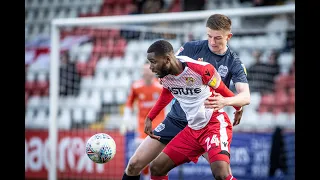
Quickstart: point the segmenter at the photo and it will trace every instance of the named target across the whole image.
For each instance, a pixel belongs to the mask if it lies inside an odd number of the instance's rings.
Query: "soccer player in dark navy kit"
[[[225,106],[238,106],[242,107],[250,103],[250,94],[248,82],[246,76],[246,70],[236,53],[231,50],[227,43],[232,38],[231,27],[231,21],[227,16],[220,14],[214,14],[208,18],[206,25],[207,40],[194,41],[185,43],[178,51],[176,55],[182,56],[187,56],[193,59],[197,59],[202,60],[211,64],[217,69],[225,85],[229,88],[231,79],[235,86],[237,93],[232,97],[224,97],[216,92],[214,97],[209,97],[205,107],[217,110],[221,109]],[[153,132],[145,132],[150,134],[140,145],[130,159],[123,176],[123,180],[130,179],[134,179],[139,180],[141,170],[159,155],[169,141],[187,125],[186,116],[178,101],[174,101],[170,111],[163,122],[159,124]],[[233,125],[239,124],[242,116],[242,111],[235,113]],[[205,154],[206,159],[208,159]]]

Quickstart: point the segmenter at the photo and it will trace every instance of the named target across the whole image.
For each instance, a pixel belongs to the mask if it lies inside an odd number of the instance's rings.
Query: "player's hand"
[[[158,136],[154,135],[152,128],[152,123],[151,119],[147,117],[145,120],[145,127],[144,132],[152,138],[155,139],[160,140],[160,136]]]
[[[204,103],[205,107],[207,108],[214,109],[212,110],[217,111],[221,109],[225,106],[225,99],[220,93],[216,93],[215,91],[214,96],[212,96],[208,97]]]
[[[233,126],[235,126],[239,124],[240,124],[241,118],[242,118],[243,110],[243,106],[240,111],[235,111],[234,113],[235,115],[233,123]]]

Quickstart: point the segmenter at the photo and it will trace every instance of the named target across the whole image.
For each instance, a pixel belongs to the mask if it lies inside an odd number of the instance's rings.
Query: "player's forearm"
[[[214,88],[216,92],[221,94],[221,95],[225,97],[226,103],[226,105],[231,106],[233,106],[236,110],[240,110],[241,108],[241,106],[237,105],[233,105],[232,103],[232,99],[229,98],[234,98],[234,93],[230,90],[229,89],[223,82],[224,81],[220,81],[219,85],[215,87]]]
[[[240,107],[250,104],[250,94],[246,92],[240,92],[240,93],[235,95],[231,97],[227,97],[225,98],[226,102],[226,105],[229,106],[235,106]]]

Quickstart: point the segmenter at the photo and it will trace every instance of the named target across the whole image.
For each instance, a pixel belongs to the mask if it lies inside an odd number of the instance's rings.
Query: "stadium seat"
[[[283,89],[286,89],[288,85],[288,75],[286,74],[280,73],[282,74],[280,74],[276,76],[274,81],[275,83],[275,91]]]
[[[127,90],[125,89],[118,89],[115,93],[115,99],[116,103],[121,104],[125,103],[127,98]]]
[[[87,103],[87,107],[93,108],[98,111],[101,109],[102,102],[102,98],[101,91],[100,89],[94,89],[96,90],[92,90],[91,94],[88,99]]]
[[[69,109],[63,109],[62,108],[61,113],[58,117],[58,128],[63,129],[71,129],[71,113]]]
[[[42,129],[44,128],[48,128],[49,118],[47,113],[45,109],[39,108],[37,109],[37,113],[35,117],[33,122],[33,126],[34,128],[38,128]]]
[[[25,119],[25,124],[26,128],[32,128],[33,126],[33,122],[35,115],[35,110],[31,108],[27,108],[26,110]]]
[[[117,40],[114,50],[114,56],[122,56],[120,57],[124,56],[124,53],[126,45],[126,40],[122,38],[121,38]]]
[[[272,110],[273,105],[275,101],[274,96],[274,94],[273,93],[269,93],[267,94],[263,94],[261,97],[260,106],[259,104],[258,112],[261,114],[268,112],[271,112]]]
[[[89,77],[82,77],[80,85],[81,90],[86,90],[91,89],[91,88],[93,81],[93,77],[87,76]]]
[[[274,114],[276,114],[286,111],[286,107],[288,104],[288,95],[285,89],[277,89],[274,94],[274,98],[275,100],[273,104],[272,110]]]
[[[129,75],[128,71],[124,70],[122,71],[121,71],[117,81],[119,86],[123,88],[124,89],[129,89],[132,82],[131,76]]]
[[[25,107],[27,107],[29,95],[26,91],[25,94]]]
[[[288,100],[288,105],[287,109],[288,113],[294,114],[295,112],[295,87],[291,87],[290,89],[289,87]]]
[[[28,106],[27,104],[28,108],[35,108],[35,109],[39,107],[40,107],[41,100],[40,96],[31,96],[30,98],[29,96]]]
[[[102,57],[97,63],[96,67],[96,71],[97,73],[99,72],[103,72],[103,73],[107,71],[108,71],[109,67],[110,59],[107,57]]]
[[[87,63],[85,62],[77,62],[76,65],[77,72],[82,76],[83,76],[87,75],[87,71],[88,71],[87,67]]]
[[[25,91],[30,94],[36,87],[36,77],[35,73],[31,72],[27,73],[27,75],[25,85]]]
[[[82,108],[85,108],[87,106],[87,102],[89,99],[89,95],[90,91],[88,90],[84,90],[80,91],[80,92],[77,98],[76,97],[76,102],[75,106]]]
[[[83,116],[84,118],[83,109],[84,108],[80,108],[77,107],[73,108],[72,115],[72,126],[77,126],[82,125],[84,121]]]
[[[37,77],[36,86],[36,88],[39,92],[40,90],[41,95],[44,95],[46,90],[49,88],[49,83],[47,78],[46,73],[39,73]]]
[[[105,89],[104,91],[103,89],[103,92],[102,96],[103,104],[112,104],[115,100],[113,99],[115,99],[113,90],[109,89]]]
[[[84,112],[84,119],[86,124],[89,125],[97,121],[98,120],[97,117],[97,113],[95,109],[93,108],[86,108]]]

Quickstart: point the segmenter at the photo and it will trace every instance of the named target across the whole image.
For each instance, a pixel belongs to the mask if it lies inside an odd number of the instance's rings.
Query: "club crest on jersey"
[[[192,77],[185,77],[186,83],[186,85],[191,86],[194,84],[195,79]]]
[[[218,73],[219,73],[221,77],[226,77],[227,73],[228,73],[228,69],[227,66],[220,65],[218,69]]]

